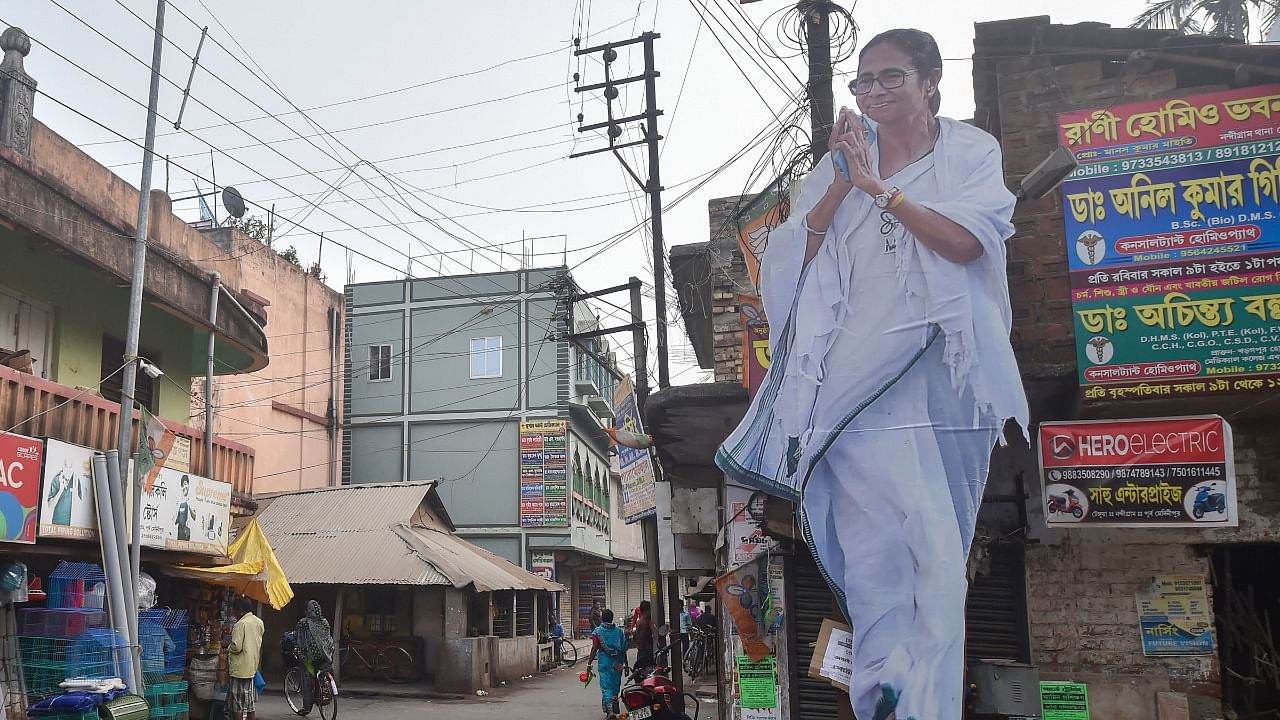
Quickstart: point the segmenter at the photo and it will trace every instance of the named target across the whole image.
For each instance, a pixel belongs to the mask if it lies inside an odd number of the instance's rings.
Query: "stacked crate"
[[[47,607],[27,609],[20,612],[18,637],[21,665],[26,683],[28,699],[33,701],[61,693],[60,683],[71,678],[103,679],[123,676],[123,669],[129,661],[128,649],[121,636],[109,629],[106,613],[96,601],[100,594],[94,590],[106,582],[100,568],[92,564],[63,562],[49,577]]]
[[[188,682],[180,677],[185,673],[189,626],[187,611],[157,608],[143,611],[139,614],[139,634],[142,646],[144,675],[146,683],[145,697],[150,707],[150,719],[155,720],[187,720],[189,712],[188,699]]]

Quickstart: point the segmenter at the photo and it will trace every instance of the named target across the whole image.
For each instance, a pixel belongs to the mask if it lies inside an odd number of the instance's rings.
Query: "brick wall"
[[[743,382],[743,359],[742,354],[743,334],[741,316],[738,311],[737,294],[756,294],[736,236],[737,229],[733,216],[740,200],[745,203],[750,197],[730,197],[710,200],[708,208],[710,240],[707,246],[713,272],[712,313],[715,382]]]

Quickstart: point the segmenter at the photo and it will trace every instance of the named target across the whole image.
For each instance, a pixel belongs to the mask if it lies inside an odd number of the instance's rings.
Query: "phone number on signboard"
[[[1280,139],[1260,142],[1203,149],[1123,160],[1119,164],[1120,172],[1134,172],[1161,168],[1176,167],[1252,157],[1258,155],[1265,155],[1280,152]]]

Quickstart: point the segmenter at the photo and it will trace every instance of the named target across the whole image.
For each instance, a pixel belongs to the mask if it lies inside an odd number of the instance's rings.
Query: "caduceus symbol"
[[[1104,362],[1104,350],[1110,343],[1109,339],[1102,337],[1096,337],[1088,340],[1088,345],[1092,347],[1099,363]]]
[[[1097,262],[1096,254],[1098,245],[1103,241],[1103,237],[1099,234],[1095,233],[1087,233],[1080,236],[1077,241],[1085,246],[1090,266]]]

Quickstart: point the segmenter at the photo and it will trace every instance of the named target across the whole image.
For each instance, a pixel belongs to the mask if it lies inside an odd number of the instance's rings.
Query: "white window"
[[[388,344],[369,345],[369,371],[368,378],[370,382],[383,382],[392,380],[392,346]]]
[[[485,337],[483,338],[474,338],[470,340],[470,375],[471,379],[492,378],[500,378],[502,374],[502,337]]]

